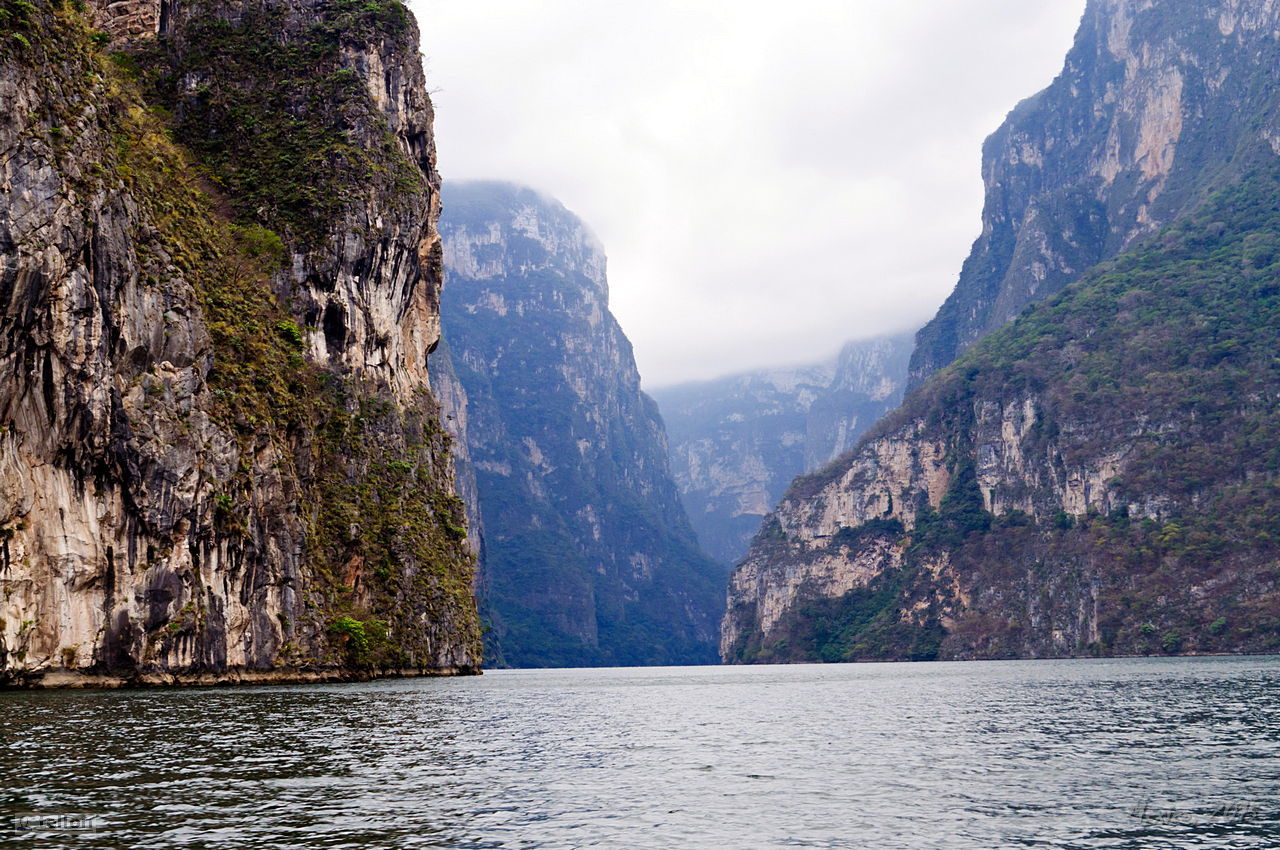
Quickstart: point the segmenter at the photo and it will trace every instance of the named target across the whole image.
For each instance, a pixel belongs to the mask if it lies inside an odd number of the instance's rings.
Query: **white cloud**
[[[950,290],[981,222],[980,144],[1019,100],[1044,87],[1060,69],[1086,0],[789,0],[652,0],[643,4],[579,0],[412,0],[422,31],[429,85],[434,89],[441,171],[447,179],[494,178],[526,183],[558,198],[590,224],[608,248],[613,309],[633,343],[647,386],[824,358],[847,340],[920,325],[930,317]]]

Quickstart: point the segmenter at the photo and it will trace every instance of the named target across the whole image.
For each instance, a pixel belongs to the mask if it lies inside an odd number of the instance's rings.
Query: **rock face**
[[[716,625],[723,605],[724,571],[699,552],[668,469],[666,436],[654,402],[642,393],[630,345],[609,310],[604,251],[583,223],[554,201],[526,189],[499,183],[447,184],[442,225],[449,284],[444,304],[444,321],[458,376],[467,396],[466,437],[476,477],[484,532],[484,580],[492,623],[491,645],[510,666],[709,663],[715,660]]]
[[[942,318],[923,333],[916,361],[927,373],[1031,299],[1042,298],[907,396],[902,408],[872,429],[850,456],[795,484],[758,535],[732,582],[720,649],[727,661],[1033,657],[1156,653],[1273,651],[1280,646],[1280,449],[1280,365],[1273,348],[1280,317],[1280,213],[1280,146],[1276,142],[1280,7],[1264,1],[1195,3],[1092,1],[1064,75],[1045,93],[1022,105],[987,147],[990,201],[982,240]],[[957,332],[935,357],[930,345],[946,327]],[[975,289],[979,267],[990,260],[997,274]],[[1084,233],[1100,235],[1087,252]],[[1045,286],[1063,291],[1044,300]]]
[[[481,652],[461,502],[453,493],[449,445],[427,383],[427,356],[438,340],[441,261],[432,123],[412,18],[400,3],[105,3],[86,11],[38,0],[5,19],[0,60],[0,338],[0,680],[28,684],[306,680],[477,670]]]
[[[848,344],[833,361],[808,367],[759,371],[731,377],[664,388],[653,393],[664,418],[671,446],[672,470],[689,518],[704,549],[723,564],[735,564],[745,553],[760,524],[799,474],[818,469],[852,448],[864,431],[901,402],[912,338],[902,335]]]
[[[910,389],[969,349],[978,339],[1008,322],[1030,303],[1054,295],[1099,262],[1118,254],[1200,204],[1204,192],[1260,134],[1280,148],[1280,118],[1264,113],[1270,93],[1253,69],[1264,67],[1275,52],[1274,34],[1280,11],[1271,3],[1249,0],[1180,4],[1166,0],[1090,0],[1075,44],[1059,77],[1044,91],[1018,105],[983,147],[983,174],[987,189],[982,229],[954,291],[933,320],[921,330],[911,364]],[[1262,126],[1252,126],[1251,119],[1261,116]]]
[[[483,561],[484,547],[483,520],[480,509],[479,493],[474,464],[472,460],[467,436],[469,432],[468,415],[469,404],[466,390],[459,379],[448,343],[443,340],[432,356],[432,389],[439,403],[443,426],[450,435],[450,447],[454,468],[454,489],[464,505],[469,548]],[[476,570],[477,589],[483,589],[483,574]]]

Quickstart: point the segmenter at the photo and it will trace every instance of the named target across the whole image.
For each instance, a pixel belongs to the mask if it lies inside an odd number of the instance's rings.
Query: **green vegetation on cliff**
[[[343,231],[349,195],[379,192],[378,202],[413,207],[425,223],[429,180],[396,141],[359,78],[334,68],[341,48],[408,31],[407,13],[399,3],[333,3],[303,39],[281,42],[263,34],[279,30],[281,7],[250,3],[238,27],[212,17],[195,17],[176,41],[145,42],[124,52],[109,53],[110,38],[88,26],[82,4],[8,0],[0,11],[0,56],[48,79],[46,94],[26,120],[44,133],[73,203],[110,205],[131,231],[106,235],[129,253],[127,265],[93,267],[103,293],[135,284],[149,292],[178,293],[166,303],[193,305],[170,321],[188,323],[209,392],[207,409],[183,411],[176,427],[186,435],[205,414],[220,426],[239,463],[191,510],[189,540],[172,543],[196,553],[217,548],[236,566],[296,597],[296,612],[279,614],[278,641],[255,634],[275,657],[254,657],[254,665],[357,670],[475,665],[481,655],[472,589],[473,558],[466,546],[462,506],[450,489],[449,437],[440,429],[435,401],[425,387],[406,400],[371,380],[311,360],[295,305],[280,295],[290,253],[305,251]],[[218,602],[198,584],[177,616],[147,622],[142,640],[149,658],[195,643],[219,652],[208,605]],[[175,85],[175,43],[206,64],[200,74],[210,108],[176,118],[165,87]],[[172,392],[146,358],[158,355],[144,344],[133,349],[120,374],[142,387],[143,406]],[[353,131],[352,113],[379,131],[376,147]],[[114,332],[103,358],[125,350],[107,315],[107,330]],[[163,552],[148,542],[145,567],[153,570]],[[100,461],[93,474],[105,478],[122,473]],[[118,673],[109,657],[101,662],[103,673]]]
[[[1030,654],[1125,654],[1280,650],[1280,352],[1280,175],[1273,163],[1253,169],[1156,237],[1096,269],[1053,299],[1037,304],[929,381],[866,438],[869,442],[913,427],[948,444],[952,486],[937,512],[924,505],[911,533],[880,524],[841,532],[828,545],[848,555],[873,540],[903,548],[904,566],[837,600],[820,599],[792,607],[766,641],[754,634],[734,650],[737,660],[844,660],[930,657],[920,648],[933,646],[942,657],[1010,657]],[[975,475],[974,416],[981,405],[1017,405],[1034,398],[1038,417],[1022,451],[1066,471],[1116,452],[1123,458],[1123,473],[1106,482],[1108,510],[1070,516],[1053,507],[1048,493],[1034,517],[1019,511],[988,514]],[[790,497],[807,498],[835,480],[848,465],[839,464],[797,483]],[[1045,635],[1076,634],[1076,644],[1055,649]],[[958,579],[954,588],[935,578],[942,566]]]
[[[344,213],[351,195],[382,191],[407,200],[425,188],[424,176],[383,123],[361,77],[342,62],[342,52],[385,38],[403,38],[411,31],[407,9],[397,0],[335,0],[318,8],[318,17],[302,26],[302,39],[273,40],[263,34],[284,31],[299,12],[280,5],[248,4],[234,23],[215,13],[194,15],[176,38],[161,38],[135,56],[131,64],[141,75],[151,97],[175,116],[174,133],[194,151],[241,218],[258,220],[301,241],[320,239]],[[385,127],[374,139],[362,139],[352,131],[369,124]]]
[[[123,169],[134,195],[149,207],[179,268],[197,289],[215,349],[209,381],[218,402],[217,413],[237,431],[244,459],[236,478],[224,486],[223,527],[242,531],[254,476],[265,474],[249,460],[261,452],[263,439],[272,442],[309,509],[307,559],[316,576],[314,609],[322,621],[356,616],[391,626],[361,652],[324,658],[286,657],[292,663],[343,661],[364,666],[408,668],[427,664],[435,624],[448,621],[473,631],[466,640],[477,644],[479,635],[464,613],[475,606],[471,598],[472,555],[466,550],[461,504],[448,490],[448,437],[439,427],[435,403],[424,388],[407,411],[386,391],[314,366],[303,358],[299,327],[271,287],[269,277],[279,261],[278,237],[256,224],[234,225],[217,215],[214,200],[197,188],[191,166],[157,123],[134,109],[118,140]],[[419,608],[431,616],[426,620],[413,615]]]
[[[1059,293],[1090,268],[1130,250],[1133,235],[1164,228],[1195,212],[1207,194],[1245,175],[1256,164],[1274,155],[1270,142],[1279,101],[1277,94],[1276,10],[1263,0],[1207,0],[1197,3],[1151,0],[1142,3],[1090,2],[1061,72],[1047,88],[1018,104],[984,144],[982,170],[987,185],[982,228],[950,296],[920,333],[912,360],[910,390],[1035,302]]]

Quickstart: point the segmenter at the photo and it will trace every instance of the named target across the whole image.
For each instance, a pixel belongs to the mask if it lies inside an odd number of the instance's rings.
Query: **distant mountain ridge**
[[[714,380],[679,385],[653,391],[663,415],[671,445],[672,469],[690,520],[704,549],[722,563],[732,564],[743,556],[763,517],[771,511],[796,476],[819,468],[851,448],[864,431],[901,401],[912,339],[908,333],[847,344],[836,357],[824,363],[788,369],[761,370]]]
[[[699,551],[669,472],[666,437],[655,403],[642,392],[630,344],[609,310],[604,251],[586,226],[557,202],[524,187],[494,182],[446,183],[441,227],[448,276],[441,313],[459,392],[444,393],[446,401],[465,397],[465,413],[450,420],[465,441],[478,499],[478,525],[483,528],[482,593],[492,627],[488,637],[489,656],[514,666],[572,666],[712,663],[716,660],[716,628],[723,606],[724,570]],[[467,472],[462,473],[460,492],[469,493]]]

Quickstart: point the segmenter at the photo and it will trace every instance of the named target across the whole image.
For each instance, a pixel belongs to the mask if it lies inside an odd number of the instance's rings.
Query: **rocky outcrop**
[[[1258,0],[1188,4],[1164,0],[1091,0],[1062,73],[1049,88],[1018,105],[983,147],[983,175],[987,190],[982,229],[953,292],[934,319],[921,330],[911,364],[909,390],[949,363],[986,334],[1004,325],[1032,302],[1054,295],[1097,263],[1115,256],[1200,204],[1205,190],[1239,165],[1239,157],[1259,136],[1280,140],[1276,117],[1267,112],[1273,80],[1254,71],[1274,60],[1280,8]],[[1253,116],[1263,116],[1261,127],[1250,124]]]
[[[796,476],[820,468],[853,447],[864,431],[900,403],[912,341],[908,335],[850,343],[832,361],[807,367],[758,371],[732,377],[665,388],[652,393],[663,414],[671,446],[672,471],[691,522],[704,549],[723,564],[734,564],[744,555],[764,516],[772,510]]]
[[[609,310],[604,251],[586,226],[558,203],[527,189],[500,183],[447,184],[443,230],[449,283],[444,304],[444,321],[457,374],[466,395],[466,438],[475,473],[484,533],[484,584],[491,621],[490,650],[512,666],[707,663],[715,660],[716,625],[723,605],[723,570],[699,552],[668,469],[666,437],[655,404],[642,392],[630,345]]]
[[[1092,2],[1064,74],[1047,92],[1022,105],[988,146],[989,203],[981,242],[944,314],[964,318],[955,340],[972,347],[869,432],[853,454],[795,482],[732,578],[720,649],[726,661],[1058,657],[1179,652],[1266,652],[1280,647],[1280,376],[1273,356],[1275,328],[1280,323],[1280,152],[1271,129],[1280,114],[1273,60],[1277,10],[1272,2],[1214,2],[1195,6],[1153,0]],[[1082,205],[1093,203],[1105,250],[1068,254],[1085,246]],[[918,359],[943,326],[937,322],[921,335],[916,364],[944,365],[958,348],[929,361]],[[982,299],[972,300],[978,266],[998,270]],[[1023,311],[1006,326],[973,343],[991,324]],[[1073,231],[1046,209],[1083,224]]]
[[[74,8],[37,3],[5,19],[0,91],[5,107],[0,139],[0,528],[0,678],[9,683],[281,681],[476,670],[480,649],[462,507],[452,490],[449,450],[427,382],[427,356],[438,340],[441,270],[431,118],[412,19],[398,2],[350,9],[342,3],[105,4],[92,9],[99,36]]]

